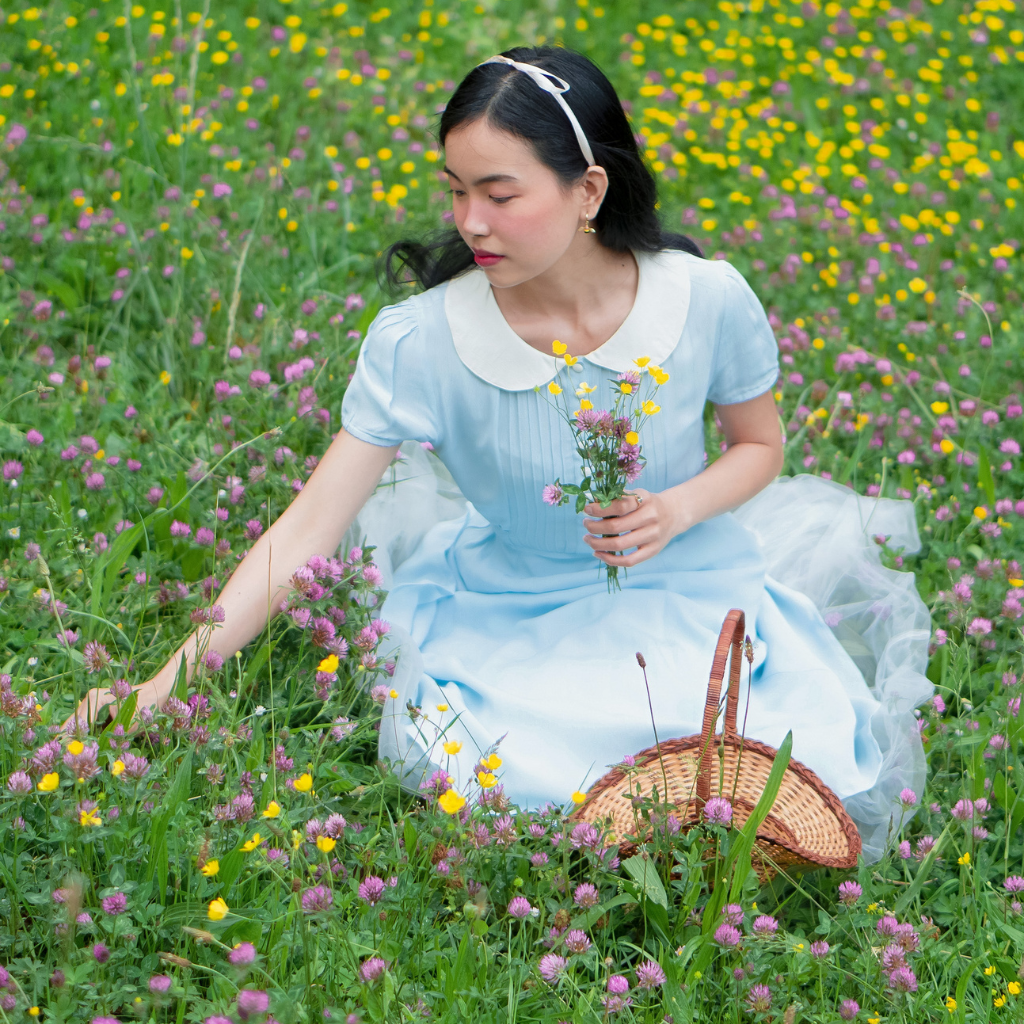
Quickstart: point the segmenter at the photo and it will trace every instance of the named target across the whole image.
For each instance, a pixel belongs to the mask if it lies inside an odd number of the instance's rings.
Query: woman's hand
[[[653,493],[641,488],[635,488],[623,497],[612,501],[605,509],[597,502],[588,503],[584,508],[585,514],[599,518],[583,519],[588,533],[583,539],[594,551],[596,557],[608,565],[630,567],[652,557],[662,550],[673,537],[684,529],[679,526],[677,510],[663,493]],[[629,554],[620,553],[630,548],[637,548]],[[634,495],[639,495],[642,501],[639,505]]]
[[[117,715],[116,698],[108,688],[96,687],[89,690],[74,713],[64,723],[60,732],[66,736],[86,735],[92,727],[102,729]],[[161,708],[173,689],[176,671],[167,671],[177,664],[173,658],[158,674],[145,683],[133,688],[137,696],[137,703],[130,725],[138,724],[138,710],[145,706]]]

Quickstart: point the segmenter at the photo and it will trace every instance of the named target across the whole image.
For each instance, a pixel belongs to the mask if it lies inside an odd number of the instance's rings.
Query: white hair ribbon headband
[[[495,55],[477,65],[493,63],[505,63],[529,75],[540,88],[552,95],[564,111],[572,126],[582,152],[589,166],[596,163],[590,146],[580,124],[574,113],[561,94],[570,90],[570,85],[560,77],[535,65],[516,61],[501,55]]]

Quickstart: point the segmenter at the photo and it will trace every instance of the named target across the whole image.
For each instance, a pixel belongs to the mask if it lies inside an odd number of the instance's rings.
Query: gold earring
[[[590,227],[589,222],[590,218],[587,216],[585,217],[586,223],[582,228],[578,229],[586,233],[595,233],[597,229]]]

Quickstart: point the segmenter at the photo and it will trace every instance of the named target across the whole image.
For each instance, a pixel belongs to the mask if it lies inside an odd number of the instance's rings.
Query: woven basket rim
[[[838,797],[811,768],[791,756],[786,772],[795,775],[803,786],[813,789],[833,815],[846,838],[849,851],[847,857],[841,857],[815,854],[796,843],[791,846],[779,843],[777,839],[765,836],[764,840],[787,849],[815,866],[845,868],[855,866],[862,847],[859,831]],[[637,753],[636,760],[653,758],[655,768],[660,754],[670,754],[701,747],[702,734],[693,734],[653,745]],[[626,781],[628,775],[617,765],[595,782],[587,792],[587,799],[572,816],[578,820],[588,820],[584,814],[593,798]],[[743,748],[743,753],[752,752],[773,760],[778,751],[765,742],[728,734],[711,736],[711,746],[716,748],[720,744]],[[793,831],[782,816],[770,811],[768,817],[776,820],[789,831]],[[689,800],[686,807],[687,824],[695,824],[697,819],[691,817],[691,807],[695,801]]]

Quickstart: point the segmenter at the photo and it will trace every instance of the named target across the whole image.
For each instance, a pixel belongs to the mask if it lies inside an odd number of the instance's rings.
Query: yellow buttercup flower
[[[970,865],[971,857],[969,851],[963,854],[958,860],[958,864],[966,866]]]
[[[293,850],[297,850],[302,842],[302,834],[297,830],[293,829],[291,834],[292,846]]]
[[[436,709],[440,712],[445,712],[449,709],[449,705],[445,703],[435,705]]]
[[[1008,983],[1007,988],[1010,995],[1016,996],[1020,994],[1022,990],[1021,982],[1016,981],[1012,981]]]
[[[1002,996],[994,998],[993,1003],[994,1007],[999,1008],[1005,1005],[1007,1000]]]
[[[481,763],[485,765],[488,769],[493,770],[501,766],[503,762],[501,757],[495,753],[491,753],[487,758],[483,759]]]
[[[980,519],[985,519],[988,515],[988,510],[983,506],[977,506],[973,511],[974,516]]]
[[[293,783],[295,789],[300,792],[306,793],[311,791],[313,783],[312,776],[308,773],[303,773]]]
[[[639,443],[639,436],[637,432],[633,431],[626,432],[625,439],[626,443],[631,445],[635,445]]]
[[[576,791],[572,793],[571,798],[573,802],[578,805],[582,804],[586,798],[586,794],[580,791]]]
[[[257,831],[249,840],[242,844],[241,849],[245,852],[251,852],[264,841]]]
[[[199,870],[206,877],[214,877],[219,871],[219,862],[216,858],[215,859],[207,860]]]
[[[567,351],[567,345],[557,340],[554,340],[552,346],[553,353],[556,355],[564,355]]]
[[[115,761],[111,767],[111,774],[117,777],[121,775],[125,769],[124,763],[119,759]]]
[[[481,788],[486,789],[492,788],[497,782],[497,777],[489,772],[478,772],[477,778]]]
[[[338,655],[332,653],[321,661],[318,666],[318,672],[334,673],[338,669],[339,663]]]
[[[947,1009],[951,1014],[955,1012],[957,1008],[957,1003],[955,999],[951,996],[945,1000],[945,1005]]]
[[[586,399],[582,399],[580,403],[580,411],[588,411],[593,409],[593,404],[590,400]]]
[[[554,381],[553,381],[548,384],[548,391],[553,395],[557,395],[562,392],[562,388]]]
[[[578,362],[578,358],[569,354],[565,354],[563,358],[564,358],[565,364],[570,367],[574,365]]]
[[[208,918],[213,921],[219,921],[224,919],[229,912],[229,908],[223,898],[219,897],[210,902],[208,906]]]
[[[165,386],[169,384],[171,380],[171,374],[165,370],[160,372],[159,378],[160,382]]]
[[[443,748],[447,754],[452,755],[459,753],[463,745],[461,741],[453,740],[452,741],[448,741],[443,744]]]
[[[939,442],[941,451],[947,455],[953,452],[955,448],[955,444],[949,439],[944,439]]]
[[[635,365],[642,370],[650,361],[650,357],[643,356],[645,357],[640,357],[634,360]]]
[[[643,412],[647,415],[654,415],[660,411],[661,407],[650,400],[647,400],[643,402],[641,407]]]
[[[80,825],[84,827],[93,826],[98,826],[102,824],[100,816],[96,810],[81,810],[79,816]]]
[[[947,412],[949,408],[948,403],[940,401],[935,401],[931,403],[930,407],[933,412],[937,414],[941,414]]]
[[[631,394],[633,390],[633,385],[626,381],[622,381],[618,383],[619,390],[623,394]]]
[[[275,818],[279,816],[281,811],[281,808],[278,802],[271,800],[267,807],[262,813],[262,817],[267,818]]]
[[[438,803],[442,810],[448,814],[453,815],[459,812],[466,803],[466,799],[453,789],[449,789],[439,797]]]
[[[659,386],[663,385],[670,379],[670,375],[659,367],[654,365],[648,366],[648,372],[655,380]]]
[[[331,852],[336,846],[336,840],[327,836],[318,836],[316,842],[317,848],[321,851],[327,853]]]
[[[992,975],[996,972],[996,968],[994,965],[990,965],[985,967],[983,972],[987,977]]]
[[[392,688],[389,692],[389,697],[392,699],[397,699],[399,695],[396,689]]]
[[[37,789],[42,792],[47,793],[54,791],[59,786],[59,775],[55,772],[45,774],[37,785]]]
[[[80,755],[84,749],[84,745],[78,740],[72,740],[68,745],[68,752],[74,756]]]
[[[595,386],[591,386],[586,382],[581,382],[575,393],[579,397],[593,392],[597,389]]]

